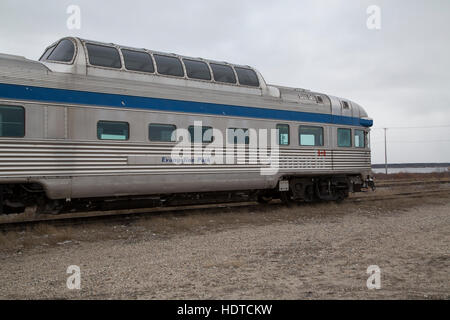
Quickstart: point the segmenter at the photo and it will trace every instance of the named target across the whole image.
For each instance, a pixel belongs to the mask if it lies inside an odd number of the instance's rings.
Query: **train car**
[[[351,192],[357,192],[372,186],[369,135],[372,122],[363,108],[352,101],[308,90],[267,84],[261,74],[252,67],[86,40],[74,37],[66,37],[50,45],[38,61],[0,53],[0,213],[18,212],[27,207],[35,207],[40,212],[57,213],[70,206],[97,207],[118,201],[128,204],[150,201],[161,204],[176,199],[228,198],[243,194],[255,196],[261,201],[268,201],[272,198],[281,198],[285,201],[304,200],[342,200]],[[267,175],[261,170],[272,167],[273,162],[261,161],[258,151],[252,162],[254,133],[276,131],[276,139],[269,140],[268,147],[276,151],[276,170]],[[232,151],[231,161],[205,161],[204,151],[218,140],[214,132],[222,133],[228,149],[223,146],[223,155]],[[200,150],[200,159],[194,155],[174,162],[173,153],[182,140],[174,133],[183,130],[191,134],[191,151]],[[238,160],[238,149],[244,152],[244,159]],[[244,133],[244,139],[236,139],[236,132]],[[195,138],[193,133],[201,131],[200,138]]]

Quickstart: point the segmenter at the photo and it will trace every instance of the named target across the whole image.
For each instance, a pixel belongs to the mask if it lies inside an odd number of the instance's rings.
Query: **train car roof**
[[[76,50],[74,55],[76,56],[79,52],[77,44],[81,44],[83,47],[87,44],[94,44],[102,46],[113,47],[120,50],[124,49],[136,51],[141,52],[146,52],[152,54],[176,57],[176,58],[183,59],[193,60],[205,62],[209,64],[214,63],[225,65],[233,67],[249,69],[253,71],[258,74],[259,80],[263,80],[263,84],[265,85],[265,82],[261,74],[254,68],[248,65],[237,64],[224,61],[209,59],[198,57],[186,56],[174,53],[165,52],[143,48],[132,47],[118,44],[85,39],[77,37],[64,37],[54,42],[45,49],[44,53],[39,60],[46,63],[58,63],[62,61],[51,61],[46,59],[45,54],[47,50],[54,47],[59,44],[62,40],[67,39],[71,40],[75,45]]]
[[[65,37],[56,41],[46,48],[39,61],[28,60],[24,57],[0,54],[2,72],[6,74],[17,74],[17,68],[21,68],[25,71],[35,73],[38,78],[41,73],[59,72],[82,75],[89,75],[111,79],[131,80],[145,82],[152,82],[163,85],[186,86],[195,88],[216,90],[257,95],[267,98],[277,98],[288,104],[293,105],[309,106],[320,109],[327,110],[333,114],[351,103],[350,109],[354,110],[363,118],[367,117],[365,110],[359,105],[347,99],[343,99],[301,88],[296,88],[267,84],[261,74],[255,69],[247,65],[232,64],[227,62],[188,56],[114,44],[104,42],[88,40],[76,37]],[[88,44],[115,48],[117,59],[120,63],[119,67],[112,68],[99,66],[90,63],[89,58]],[[146,73],[140,71],[136,72],[125,67],[126,63],[122,50],[129,50],[148,53],[153,64],[154,71]],[[159,72],[159,66],[154,55],[160,55],[178,58],[183,71],[182,75],[175,76],[165,75]],[[188,74],[185,60],[200,61],[206,63],[210,78],[201,80],[191,78]],[[229,66],[234,74],[236,82],[230,83],[223,83],[216,80],[211,64],[219,64]],[[73,45],[69,56],[62,56],[61,61],[54,61],[47,58],[64,40],[69,40]],[[244,68],[253,71],[257,78],[258,86],[241,84],[237,68]],[[66,45],[71,46],[67,41]]]

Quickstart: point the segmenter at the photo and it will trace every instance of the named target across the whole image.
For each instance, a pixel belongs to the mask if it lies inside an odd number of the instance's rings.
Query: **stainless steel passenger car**
[[[48,47],[39,62],[16,56],[0,54],[0,212],[13,212],[36,204],[44,211],[57,211],[68,203],[80,201],[85,205],[97,201],[116,199],[148,198],[161,200],[183,195],[199,195],[214,192],[230,194],[245,191],[257,196],[263,201],[277,196],[287,200],[341,199],[370,185],[370,164],[369,131],[372,121],[362,107],[349,100],[307,90],[268,85],[260,73],[251,67],[121,46],[69,37],[60,40]],[[219,129],[224,133],[233,128],[278,129],[280,148],[279,171],[272,175],[261,175],[261,165],[241,164],[174,163],[167,160],[177,142],[173,141],[170,134],[175,128],[188,128],[200,120],[203,126]],[[204,148],[209,141],[203,141]]]

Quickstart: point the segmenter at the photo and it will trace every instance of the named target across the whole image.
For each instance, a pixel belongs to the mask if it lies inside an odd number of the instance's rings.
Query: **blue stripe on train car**
[[[359,118],[316,113],[240,106],[178,100],[145,97],[104,93],[81,91],[51,88],[0,83],[0,98],[36,101],[45,102],[64,103],[95,106],[102,106],[124,108],[133,108],[177,112],[230,116],[292,121],[341,124],[342,125],[351,125],[369,127],[373,125],[373,121]]]

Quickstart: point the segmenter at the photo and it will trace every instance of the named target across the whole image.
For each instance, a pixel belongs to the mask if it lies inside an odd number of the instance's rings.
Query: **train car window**
[[[99,121],[97,124],[97,135],[98,139],[103,140],[129,140],[129,125],[127,122],[105,121]]]
[[[354,130],[354,141],[355,147],[360,148],[364,148],[365,146],[365,138],[366,132],[362,130]]]
[[[191,138],[191,142],[198,143],[202,142],[207,143],[209,143],[213,141],[212,129],[214,128],[207,126],[202,126],[201,129],[201,137],[195,135],[195,131],[194,126],[189,126],[188,129]]]
[[[23,107],[15,106],[0,106],[0,137],[25,137],[25,111]]]
[[[47,60],[63,62],[68,62],[72,61],[75,51],[75,47],[72,41],[68,40],[69,39],[65,39],[61,41],[60,41],[53,51],[48,55]]]
[[[227,131],[227,140],[229,144],[249,144],[249,132],[247,128],[228,128]]]
[[[344,109],[349,109],[350,108],[348,102],[344,101],[342,101],[342,105]]]
[[[210,71],[206,63],[199,61],[191,60],[187,59],[183,59],[184,64],[186,68],[186,72],[188,77],[193,79],[210,80],[211,80],[211,76]]]
[[[236,83],[236,78],[232,68],[230,66],[219,64],[211,63],[210,65],[213,72],[214,78],[214,80],[218,82],[231,83],[233,84]]]
[[[172,133],[176,130],[176,126],[175,125],[163,124],[150,124],[149,127],[149,137],[150,141],[163,142],[174,142],[175,140],[176,139],[172,139]]]
[[[235,67],[235,68],[239,81],[240,84],[250,86],[259,87],[259,82],[258,78],[256,74],[253,70],[245,68],[237,67]]]
[[[301,146],[322,146],[324,145],[324,141],[323,137],[324,135],[324,131],[322,127],[308,126],[300,126],[299,129],[299,141]]]
[[[89,44],[85,44],[88,51],[89,61],[90,65],[112,68],[117,68],[117,69],[121,68],[121,62],[118,50],[115,48],[101,45]]]
[[[352,145],[351,133],[351,129],[339,128],[337,130],[337,137],[338,147],[351,147]]]
[[[40,61],[45,61],[51,53],[55,47],[56,46],[51,46],[53,47],[48,48],[44,53],[39,60]]]
[[[323,102],[323,98],[320,96],[316,96],[316,102],[322,104]]]
[[[154,55],[155,60],[157,67],[158,74],[175,76],[182,77],[184,76],[184,73],[183,68],[181,62],[178,58],[167,56],[155,54]]]
[[[289,136],[290,132],[289,125],[285,124],[277,124],[276,127],[277,131],[278,129],[279,145],[289,145],[290,141],[290,137]]]
[[[132,71],[137,71],[150,73],[154,73],[154,67],[153,62],[151,57],[148,53],[144,52],[130,50],[126,49],[121,50],[124,60],[125,68]]]

